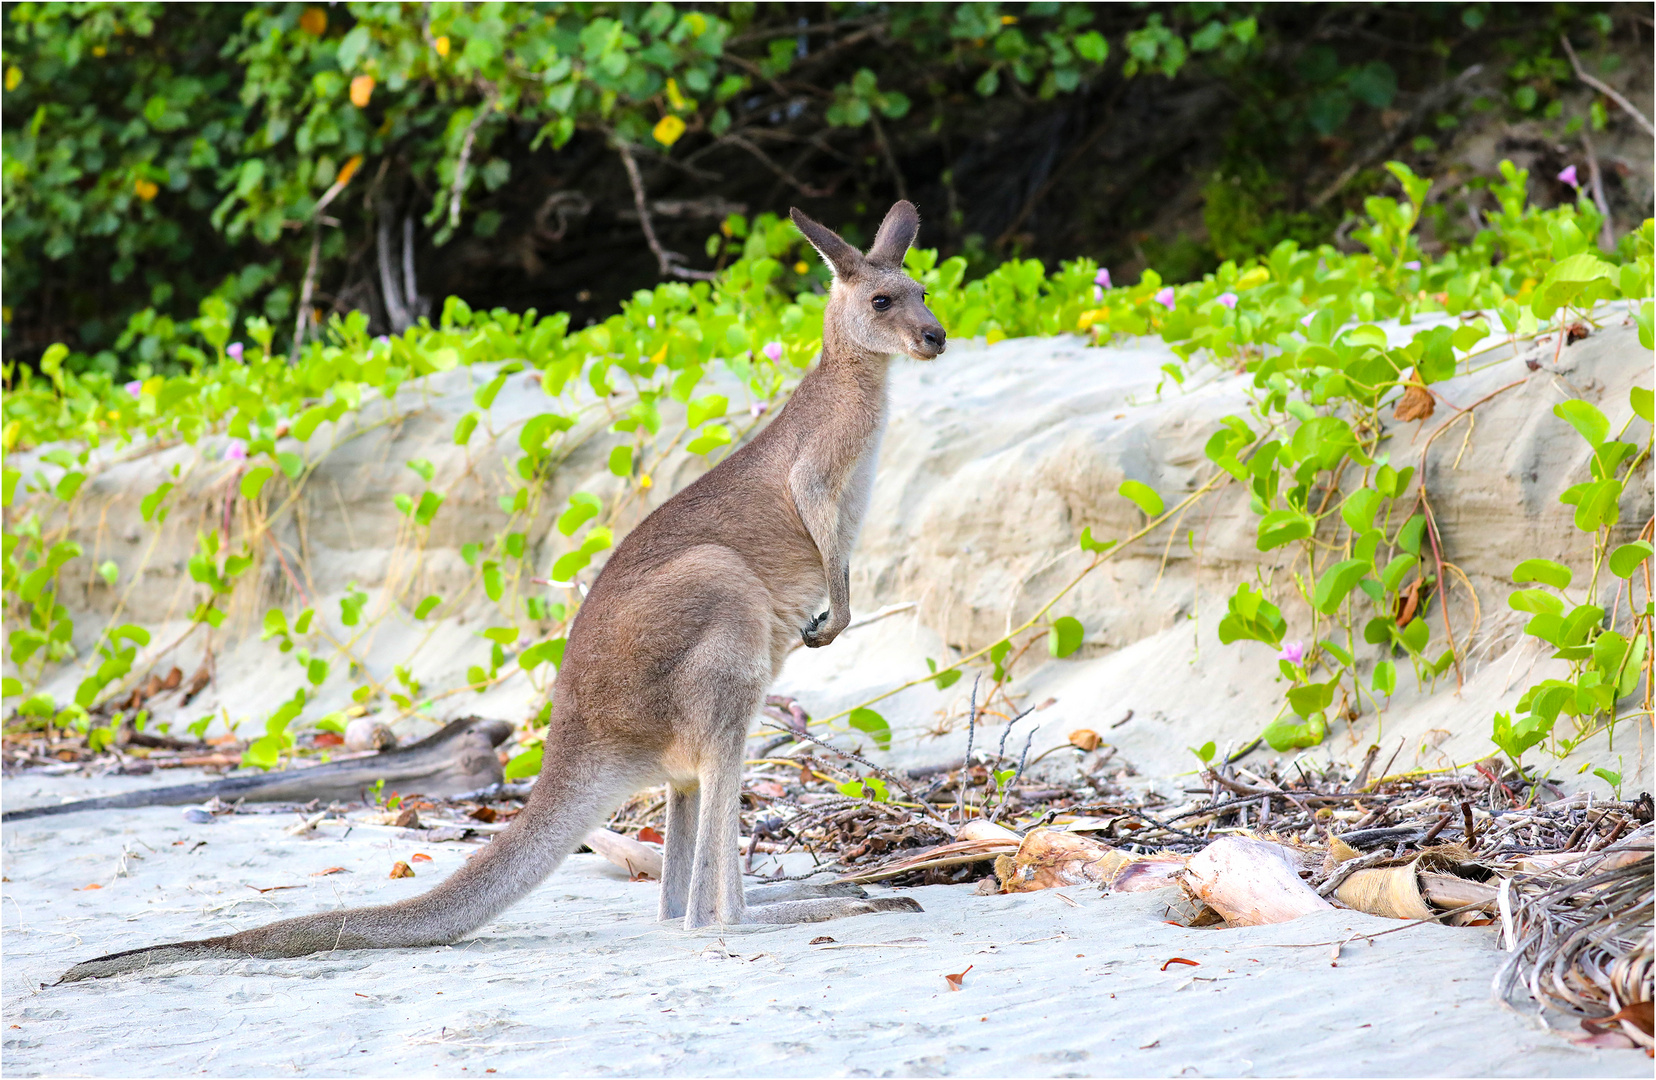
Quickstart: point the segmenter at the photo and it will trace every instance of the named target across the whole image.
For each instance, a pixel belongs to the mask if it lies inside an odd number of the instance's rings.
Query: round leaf
[[[1084,627],[1076,618],[1065,616],[1054,621],[1049,630],[1048,641],[1050,655],[1056,658],[1062,658],[1071,655],[1081,646],[1084,636]]]
[[[1119,493],[1133,502],[1149,517],[1156,517],[1164,511],[1164,502],[1157,492],[1145,484],[1134,480],[1126,480],[1120,485]]]

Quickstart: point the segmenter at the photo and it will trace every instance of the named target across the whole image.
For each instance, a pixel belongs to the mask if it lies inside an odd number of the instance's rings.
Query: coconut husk
[[[1445,847],[1423,853],[1405,863],[1357,870],[1335,890],[1335,898],[1349,908],[1384,917],[1416,920],[1433,918],[1437,912],[1476,903],[1490,911],[1495,910],[1497,888],[1468,877],[1468,853],[1459,847]]]
[[[1142,891],[1176,885],[1176,875],[1186,864],[1183,855],[1139,855],[1112,848],[1095,840],[1065,830],[1037,829],[1025,837],[1015,853],[996,858],[996,874],[1003,892],[1027,892],[1063,886],[1099,885],[1113,892]]]

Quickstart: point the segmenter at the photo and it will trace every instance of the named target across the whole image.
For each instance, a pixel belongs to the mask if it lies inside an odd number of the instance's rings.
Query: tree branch
[[[647,199],[640,171],[631,148],[623,139],[615,138],[613,144],[624,165],[627,172],[640,222],[647,243],[657,260],[661,275],[694,280],[713,281],[716,277],[715,273],[696,270],[676,265],[675,260],[682,260],[683,256],[664,249],[655,233],[647,204]]]
[[[1560,40],[1573,68],[1578,80],[1608,97],[1618,105],[1633,118],[1646,134],[1656,138],[1656,131],[1647,117],[1626,98],[1607,84],[1585,72],[1566,35],[1561,35]]]

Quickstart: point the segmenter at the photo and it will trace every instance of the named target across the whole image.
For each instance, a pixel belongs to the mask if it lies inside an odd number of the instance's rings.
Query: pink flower
[[[1419,260],[1411,260],[1404,263],[1403,265],[1405,269],[1416,271],[1420,270],[1422,265]]]
[[[1226,291],[1217,298],[1217,302],[1228,309],[1234,310],[1237,305],[1238,299],[1237,295],[1233,292]]]
[[[238,363],[242,361],[244,350],[244,345],[240,342],[232,342],[226,347],[226,352],[230,359]]]
[[[247,460],[247,452],[246,445],[242,440],[232,439],[224,452],[224,459],[238,462]]]
[[[124,388],[128,394],[135,398],[140,397],[142,390],[142,380],[133,380],[126,383]]]
[[[1560,172],[1556,179],[1573,187],[1579,187],[1579,183],[1575,165],[1570,165]]]
[[[1294,640],[1285,643],[1278,655],[1279,660],[1285,660],[1292,664],[1300,664],[1304,659],[1306,652],[1303,641]]]
[[[390,337],[387,335],[381,335],[375,339],[376,343],[383,346],[388,346],[390,343]]]
[[[1095,275],[1094,280],[1094,285],[1104,289],[1112,288],[1111,276],[1107,268],[1100,268]]]
[[[1176,303],[1174,289],[1169,286],[1162,289],[1156,293],[1154,299],[1171,311],[1176,307]]]
[[[764,415],[768,410],[768,404],[764,402],[756,402],[750,405],[749,410],[750,416],[756,419]]]
[[[763,348],[763,354],[774,363],[782,360],[784,354],[783,345],[779,342],[773,341],[766,344]]]

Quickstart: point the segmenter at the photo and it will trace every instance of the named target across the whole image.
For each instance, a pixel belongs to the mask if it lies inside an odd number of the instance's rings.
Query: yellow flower
[[[666,91],[670,102],[674,110],[683,110],[686,106],[686,102],[675,80],[670,77],[666,82]]]
[[[370,75],[364,74],[354,77],[350,84],[350,99],[353,105],[359,108],[365,108],[369,103],[377,81]]]
[[[641,489],[648,490],[653,486],[653,479],[649,474],[645,473],[638,476],[638,483]]]
[[[138,178],[134,184],[134,189],[137,195],[146,202],[154,199],[159,191],[158,185],[148,179]]]
[[[326,12],[322,7],[312,6],[305,9],[299,20],[299,25],[302,30],[314,36],[320,36],[326,31],[328,24],[328,17]]]
[[[445,58],[449,55],[450,47],[450,40],[447,34],[436,38],[434,42],[434,46],[439,56]]]
[[[805,261],[801,260],[795,264],[794,269],[795,273],[802,276],[808,274],[810,267]]]
[[[1003,26],[1015,25],[1019,21],[1017,17],[1012,15],[1000,15],[1000,21]]]
[[[653,130],[653,137],[664,146],[671,146],[683,135],[686,129],[686,124],[682,119],[674,115],[666,115],[655,126]]]
[[[101,44],[93,47],[92,53],[95,57],[102,58],[107,54],[107,47]]]
[[[11,66],[6,70],[4,82],[5,89],[8,91],[13,91],[20,85],[23,79],[23,74],[20,68],[16,66]]]

